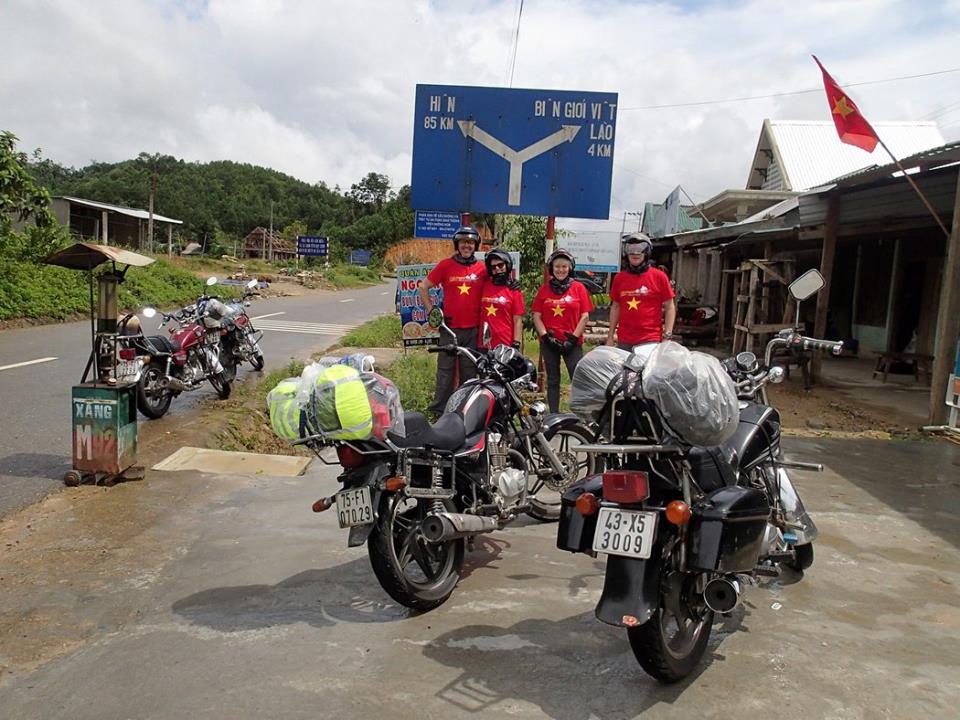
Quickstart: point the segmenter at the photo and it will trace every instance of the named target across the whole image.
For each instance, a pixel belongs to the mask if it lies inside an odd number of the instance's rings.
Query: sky
[[[932,73],[929,77],[852,86],[849,92],[869,121],[936,120],[946,141],[960,139],[960,72],[940,72],[960,68],[960,0],[833,0],[826,2],[531,0],[522,1],[286,0],[0,0],[0,25],[5,31],[4,65],[0,70],[0,130],[12,130],[20,139],[20,148],[74,167],[135,157],[141,152],[168,154],[190,161],[232,160],[270,167],[303,180],[347,188],[370,172],[387,173],[395,187],[410,183],[415,87],[417,83],[611,92],[619,94],[609,221],[565,221],[572,230],[616,230],[648,201],[661,202],[678,183],[698,203],[727,188],[744,188],[763,120],[830,120],[820,75],[810,55],[815,53],[841,85]],[[817,91],[762,99],[652,109],[651,105],[675,105],[801,91]]]

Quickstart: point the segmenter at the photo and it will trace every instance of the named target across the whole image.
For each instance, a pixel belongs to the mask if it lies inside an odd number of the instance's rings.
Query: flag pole
[[[878,142],[883,148],[903,174],[905,178],[924,204],[926,208],[933,217],[944,234],[949,240],[950,234],[943,222],[932,206],[929,201],[919,188],[898,159],[893,154],[884,142],[878,137]]]

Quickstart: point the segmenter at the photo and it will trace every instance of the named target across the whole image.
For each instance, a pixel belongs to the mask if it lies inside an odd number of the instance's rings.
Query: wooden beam
[[[960,172],[958,174],[951,233],[947,240],[940,294],[940,301],[936,326],[934,358],[932,371],[929,421],[931,425],[940,425],[945,423],[947,416],[947,408],[944,402],[948,380],[954,363],[954,355],[960,335]]]
[[[825,335],[833,269],[835,256],[838,220],[839,214],[839,197],[836,193],[829,197],[823,240],[820,271],[824,278],[824,286],[816,296],[816,309],[814,329],[814,338],[823,339]],[[811,378],[814,382],[820,379],[822,359],[821,355],[815,351],[812,355],[811,370]]]

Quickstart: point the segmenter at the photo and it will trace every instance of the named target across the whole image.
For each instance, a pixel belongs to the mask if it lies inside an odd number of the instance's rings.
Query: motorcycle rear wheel
[[[167,390],[163,390],[158,387],[159,383],[163,378],[164,374],[160,367],[155,365],[149,365],[142,374],[137,386],[137,406],[140,412],[149,419],[157,419],[165,415],[169,408],[172,398],[172,393]]]
[[[661,586],[660,604],[649,621],[641,625],[627,629],[628,638],[636,660],[646,672],[661,682],[670,683],[680,681],[692,673],[703,657],[711,633],[714,613],[703,605],[702,595],[696,590],[697,576],[671,572],[665,574]]]
[[[377,579],[389,596],[402,605],[421,612],[432,610],[445,602],[453,592],[460,578],[464,560],[464,540],[460,539],[439,543],[429,543],[420,534],[420,524],[430,511],[431,501],[415,500],[393,493],[383,493],[377,521],[367,543],[370,562]],[[451,501],[443,501],[445,510],[457,511]]]
[[[208,379],[210,383],[215,390],[220,399],[226,399],[230,396],[232,388],[231,381],[227,377],[225,372],[222,371],[214,374]]]
[[[565,486],[568,486],[596,472],[596,455],[575,454],[572,449],[578,445],[591,443],[592,439],[588,428],[579,425],[561,428],[546,438],[565,464],[576,463],[577,467],[574,476]],[[561,493],[547,486],[540,477],[533,479],[528,489],[528,497],[531,507],[526,513],[534,518],[543,522],[555,522],[559,520],[561,512]],[[534,444],[534,465],[538,468],[550,467]]]
[[[236,358],[230,352],[226,352],[222,358],[221,363],[224,369],[223,373],[226,380],[231,383],[236,379],[238,363]]]

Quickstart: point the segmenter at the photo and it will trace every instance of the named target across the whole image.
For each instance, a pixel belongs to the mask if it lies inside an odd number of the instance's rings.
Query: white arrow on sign
[[[580,129],[578,125],[563,125],[562,129],[520,150],[516,151],[477,126],[475,121],[457,121],[465,137],[469,137],[502,157],[510,164],[508,205],[519,206],[522,186],[522,167],[525,162],[565,142],[572,142]]]

